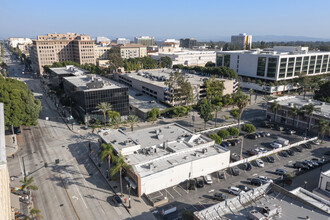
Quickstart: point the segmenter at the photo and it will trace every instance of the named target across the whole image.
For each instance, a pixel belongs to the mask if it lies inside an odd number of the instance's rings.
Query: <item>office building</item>
[[[122,44],[123,45],[130,44],[130,40],[125,38],[117,38],[115,42],[117,44]]]
[[[32,67],[35,72],[42,74],[44,71],[43,66],[47,65],[51,65],[55,62],[73,61],[82,65],[87,63],[88,64],[96,64],[95,56],[94,51],[94,42],[91,37],[86,35],[82,35],[75,33],[60,34],[54,33],[56,34],[49,34],[42,36],[37,36],[37,40],[33,40],[33,54],[31,55],[32,63]]]
[[[245,33],[241,33],[238,35],[232,35],[231,38],[231,47],[235,48],[233,49],[244,50],[250,50],[252,45],[252,35],[248,35]]]
[[[330,170],[324,171],[323,172],[321,168],[321,171],[319,181],[318,188],[317,192],[320,192],[320,189],[329,199],[330,195]]]
[[[97,60],[108,60],[109,58],[110,49],[113,47],[109,46],[102,46],[96,45],[94,46],[95,58]]]
[[[105,45],[107,45],[111,43],[111,40],[109,38],[105,37],[96,37],[96,44]]]
[[[135,37],[135,42],[136,44],[140,44],[146,46],[151,46],[155,45],[155,41],[153,37],[152,38],[148,36],[142,36],[138,37]]]
[[[147,56],[147,47],[143,45],[139,44],[127,44],[125,45],[117,45],[119,46],[116,46],[120,48],[120,52],[121,56],[123,59],[134,58]]]
[[[174,49],[176,48],[170,47],[161,47],[159,52],[150,54],[150,57],[158,61],[162,57],[166,57],[164,56],[170,57],[172,61],[172,65],[176,65],[180,64],[186,66],[205,66],[206,62],[211,62],[215,63],[216,59],[216,52],[214,51],[210,51],[188,50],[184,50],[178,51]]]
[[[126,85],[131,88],[133,88],[155,99],[173,106],[179,106],[186,105],[186,101],[184,96],[180,101],[179,99],[173,100],[173,92],[169,91],[168,86],[165,85],[165,81],[169,79],[170,75],[175,72],[170,69],[157,69],[155,70],[141,70],[137,72],[123,73],[118,73],[114,74],[114,79],[121,83]],[[197,104],[201,99],[205,98],[206,92],[204,84],[204,80],[206,80],[209,78],[202,76],[193,74],[185,73],[185,76],[191,84],[193,88],[193,104]],[[223,81],[225,89],[224,88],[223,94],[231,94],[237,91],[238,87],[238,84],[236,80],[218,79]]]
[[[99,118],[102,122],[103,118],[102,114],[96,107],[99,103],[104,102],[110,103],[113,110],[119,112],[122,116],[129,115],[129,107],[128,88],[125,86],[101,76],[97,76],[79,68],[71,66],[56,68],[51,68],[50,80],[53,86],[57,86],[64,91],[67,98],[71,99],[72,105],[76,112],[82,119],[86,119],[87,113],[89,118]]]
[[[120,130],[102,130],[99,135],[103,143],[110,143],[113,145],[115,154],[120,154],[124,156],[125,162],[131,166],[133,170],[126,170],[126,175],[125,179],[130,183],[138,195],[149,194],[178,184],[187,180],[206,175],[228,167],[229,163],[230,151],[218,145],[211,139],[200,134],[196,134],[189,130],[177,124],[168,124],[164,125],[136,130],[132,132],[124,132]]]
[[[216,61],[217,66],[225,66],[234,70],[242,79],[240,86],[244,88],[249,88],[270,93],[280,93],[289,90],[294,89],[293,85],[288,84],[275,86],[263,86],[253,83],[248,82],[248,80],[253,81],[268,82],[279,82],[285,80],[290,80],[299,77],[300,74],[305,74],[308,76],[312,76],[326,74],[330,72],[329,62],[330,52],[313,51],[309,51],[307,47],[276,46],[276,47],[268,49],[239,50],[237,51],[221,51],[217,52]]]
[[[191,49],[196,46],[197,46],[197,40],[192,38],[187,38],[183,39],[180,39],[180,47],[186,48],[190,48]]]
[[[330,122],[330,104],[325,102],[321,102],[316,100],[310,99],[305,99],[301,97],[291,96],[283,96],[271,101],[267,102],[267,119],[283,124],[281,125],[287,125],[315,132],[317,135],[318,131],[315,126],[318,120],[323,119],[326,121]],[[304,106],[309,104],[313,104],[320,111],[315,111],[311,116],[307,115],[302,115],[294,116],[293,117],[289,110],[295,106],[300,109]],[[271,106],[274,101],[277,101],[281,105],[281,109],[276,112],[276,114],[271,110]],[[330,134],[327,131],[326,134]]]
[[[17,45],[20,44],[27,45],[32,44],[32,40],[29,38],[24,38],[10,37],[12,38],[8,38],[8,43],[11,47],[16,48],[17,48]]]
[[[330,210],[329,201],[318,196],[304,189],[298,188],[297,190],[289,191],[273,183],[268,183],[250,190],[232,198],[227,199],[214,205],[209,206],[203,210],[194,212],[194,220],[214,220],[231,219],[244,220],[248,219],[255,220],[281,219],[285,220],[298,219],[315,220],[313,219],[322,220],[328,220],[329,218]]]
[[[11,200],[9,180],[9,175],[7,163],[6,145],[5,142],[5,128],[4,123],[5,125],[4,116],[4,104],[0,102],[0,219],[6,220],[13,219],[11,208]]]

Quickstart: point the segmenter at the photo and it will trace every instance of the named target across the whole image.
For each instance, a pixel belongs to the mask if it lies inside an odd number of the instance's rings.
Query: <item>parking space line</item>
[[[178,186],[188,194],[189,194],[189,192],[179,185]]]
[[[174,187],[175,187],[174,185],[173,189],[173,190],[181,196],[182,196]]]
[[[167,190],[166,188],[165,190],[174,200],[174,196],[171,195]]]
[[[190,205],[197,211],[199,211],[199,209],[197,209],[194,205]]]

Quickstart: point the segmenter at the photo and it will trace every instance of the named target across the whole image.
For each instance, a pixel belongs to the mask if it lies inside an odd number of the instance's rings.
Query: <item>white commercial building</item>
[[[231,43],[232,47],[236,48],[240,50],[244,50],[251,49],[252,41],[252,35],[248,35],[245,33],[241,33],[238,35],[232,35],[231,38]]]
[[[218,145],[211,139],[199,134],[195,134],[189,130],[176,124],[169,124],[147,128],[126,133],[120,130],[103,130],[98,134],[104,143],[110,143],[114,146],[115,153],[123,155],[127,164],[131,165],[132,170],[127,170],[128,180],[136,190],[138,195],[148,194],[173,186],[190,179],[206,175],[228,167],[229,163],[230,151]]]
[[[111,40],[109,38],[105,37],[96,37],[96,44],[110,44]]]
[[[141,36],[139,37],[135,37],[135,43],[137,44],[141,44],[145,46],[151,46],[155,45],[155,42],[154,37],[145,36]]]
[[[216,61],[216,52],[214,51],[207,51],[187,50],[181,50],[183,51],[163,52],[162,52],[150,54],[150,57],[156,60],[160,60],[161,57],[165,57],[166,56],[171,58],[172,62],[173,65],[177,65],[180,64],[186,66],[205,66],[206,62],[211,62],[215,63]]]
[[[117,38],[115,42],[117,43],[115,44],[121,44],[125,45],[126,44],[130,44],[130,40],[125,38]]]
[[[330,170],[323,172],[321,172],[319,182],[318,188],[322,190],[328,194],[330,197]]]
[[[22,44],[26,45],[31,44],[33,43],[31,39],[29,38],[8,38],[9,45],[14,48],[16,48],[18,44]]]

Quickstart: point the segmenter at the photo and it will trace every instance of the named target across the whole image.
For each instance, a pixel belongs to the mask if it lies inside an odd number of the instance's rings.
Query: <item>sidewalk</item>
[[[128,209],[129,204],[129,198],[126,179],[125,181],[123,177],[122,181],[123,191],[123,197],[121,197],[126,207],[133,219],[139,220],[143,220],[147,219],[149,220],[156,219],[152,213],[150,211],[150,207],[143,200],[143,199],[135,195],[132,195],[132,189],[131,192],[131,207],[132,208]],[[98,143],[92,143],[91,145],[92,153],[90,154],[90,158],[94,165],[98,168],[105,180],[116,194],[120,197],[120,186],[119,179],[117,180],[110,180],[110,181],[106,178],[107,176],[107,171],[108,167],[106,159],[101,163],[97,155],[98,151],[99,153],[99,148]],[[125,199],[127,200],[126,205],[125,203]],[[101,167],[99,167],[99,164],[101,164]]]
[[[11,134],[13,135],[5,135],[6,151],[7,158],[8,157],[12,157],[12,155],[16,153],[18,151],[18,147],[16,134]]]

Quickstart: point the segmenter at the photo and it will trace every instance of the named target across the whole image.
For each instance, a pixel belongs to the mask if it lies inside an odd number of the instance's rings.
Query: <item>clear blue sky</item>
[[[72,32],[85,33],[92,36],[125,37],[132,38],[138,35],[147,35],[154,36],[158,39],[169,38],[194,37],[200,40],[229,40],[230,35],[245,32],[257,36],[271,35],[302,36],[330,39],[330,0],[229,0],[225,1],[219,0],[118,0],[24,0],[0,0],[0,38],[15,36],[35,37],[42,34],[55,32],[60,33]]]

